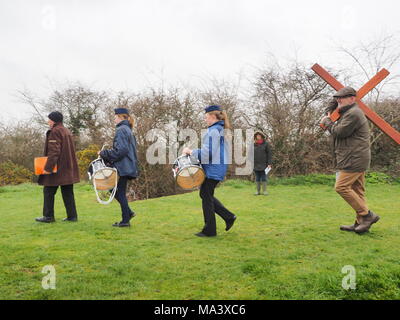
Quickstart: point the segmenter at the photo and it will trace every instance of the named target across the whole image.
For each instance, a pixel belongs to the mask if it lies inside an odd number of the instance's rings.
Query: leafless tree
[[[323,113],[326,101],[331,95],[326,83],[307,67],[295,62],[290,67],[284,68],[276,64],[266,66],[266,68],[260,69],[253,83],[254,89],[252,100],[252,113],[247,117],[247,121],[255,128],[266,133],[274,148],[274,164],[276,172],[280,174],[304,174],[327,169],[326,163],[332,159],[327,138],[322,133],[318,126],[318,121]]]
[[[369,95],[367,99],[370,102],[377,104],[380,99],[382,94],[387,90],[386,96],[387,96],[394,92],[397,92],[400,84],[400,73],[394,73],[395,67],[398,67],[400,62],[400,43],[398,37],[392,34],[382,34],[367,41],[361,41],[351,46],[346,46],[342,45],[338,47],[339,52],[343,54],[353,62],[353,67],[347,70],[347,74],[351,81],[360,86],[369,80],[383,68],[385,68],[392,72],[391,75],[381,82]]]
[[[62,87],[53,91],[49,98],[45,99],[37,99],[28,90],[19,91],[19,96],[21,100],[31,106],[36,110],[38,115],[46,115],[50,112],[56,110],[62,112],[64,116],[64,123],[72,132],[76,138],[78,144],[87,142],[98,143],[102,139],[101,130],[104,126],[103,120],[104,116],[103,112],[108,102],[108,94],[104,91],[97,91],[84,86],[79,83],[75,83]],[[37,117],[38,124],[46,121],[45,116]]]
[[[384,33],[365,42],[360,42],[351,47],[339,46],[338,50],[350,59],[354,64],[354,68],[349,68],[348,73],[353,75],[352,78],[355,83],[358,81],[360,86],[371,78],[384,67],[392,73],[368,95],[365,100],[369,107],[373,109],[379,115],[396,129],[400,131],[399,123],[400,119],[400,102],[398,98],[398,94],[400,87],[400,73],[396,71],[400,65],[400,44],[398,35]],[[373,158],[372,159],[372,166],[380,169],[387,168],[392,172],[394,167],[393,163],[400,161],[400,151],[397,145],[380,130],[371,123],[371,141]]]

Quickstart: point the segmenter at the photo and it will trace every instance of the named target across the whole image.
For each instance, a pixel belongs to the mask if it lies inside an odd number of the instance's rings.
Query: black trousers
[[[255,181],[258,182],[266,182],[267,180],[267,176],[265,172],[265,170],[260,171],[256,170],[254,170],[255,176]]]
[[[115,195],[115,199],[119,202],[121,208],[122,214],[122,223],[128,223],[130,220],[132,212],[128,204],[128,201],[126,195],[127,184],[129,179],[128,177],[120,177],[117,186],[117,190]]]
[[[202,200],[202,206],[204,218],[205,226],[201,232],[209,236],[214,236],[217,234],[216,229],[216,223],[215,212],[226,222],[231,220],[234,218],[234,214],[224,207],[220,201],[214,197],[214,191],[219,181],[206,178],[201,186],[200,191],[200,196]]]
[[[69,218],[77,218],[77,214],[75,202],[73,189],[73,185],[65,185],[61,186],[61,190],[65,208],[66,208],[67,216]],[[58,186],[45,186],[43,189],[44,199],[43,216],[48,217],[54,218],[54,203],[55,195],[58,189]]]

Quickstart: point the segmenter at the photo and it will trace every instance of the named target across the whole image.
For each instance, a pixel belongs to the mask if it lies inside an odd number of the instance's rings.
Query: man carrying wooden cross
[[[368,231],[372,225],[381,218],[368,209],[365,197],[365,175],[366,171],[369,167],[371,158],[370,143],[370,131],[367,118],[356,102],[356,97],[357,93],[352,87],[345,87],[337,92],[334,96],[334,100],[331,102],[327,117],[322,120],[322,124],[325,130],[328,130],[333,138],[336,168],[338,170],[335,188],[336,192],[356,211],[356,220],[354,224],[349,226],[341,226],[340,229],[344,231],[353,231],[357,233],[363,233]],[[335,123],[330,119],[330,113],[338,107],[340,117]]]

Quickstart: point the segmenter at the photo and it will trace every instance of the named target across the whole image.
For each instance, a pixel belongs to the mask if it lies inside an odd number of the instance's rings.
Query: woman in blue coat
[[[127,109],[123,108],[118,108],[114,109],[115,115],[116,130],[112,149],[100,151],[100,155],[105,161],[109,162],[117,169],[119,177],[115,198],[120,204],[122,212],[122,221],[113,224],[114,227],[130,227],[130,220],[136,215],[129,207],[126,195],[126,191],[128,180],[135,179],[138,175],[138,165],[136,147],[136,139],[132,132],[133,125],[133,121],[129,114]]]
[[[190,150],[189,148],[184,148],[183,153],[191,155],[199,160],[206,174],[206,178],[200,189],[200,196],[202,200],[202,206],[205,224],[203,230],[195,235],[201,237],[212,237],[217,235],[215,212],[225,221],[227,231],[232,227],[236,219],[235,215],[223,206],[223,205],[218,199],[214,197],[214,191],[219,182],[223,180],[226,174],[228,166],[228,146],[224,137],[224,129],[230,129],[229,120],[224,110],[223,112],[220,106],[208,106],[205,110],[205,121],[208,127],[206,135],[203,137],[203,141],[201,149]]]

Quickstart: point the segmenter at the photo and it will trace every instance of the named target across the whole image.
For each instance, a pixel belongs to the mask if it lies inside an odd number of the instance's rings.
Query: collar
[[[123,120],[117,124],[116,127],[121,127],[119,126],[125,125],[129,127],[130,127],[129,121],[127,120]]]
[[[57,127],[63,127],[63,123],[62,122],[58,122],[54,124],[53,127],[52,127],[47,130],[47,134],[48,134],[54,129]]]
[[[224,127],[224,122],[225,121],[221,120],[216,122],[215,123],[208,127],[209,128],[213,127],[214,126],[219,125],[223,127]]]
[[[355,106],[356,105],[354,102],[354,104],[343,107],[339,109],[339,113],[342,114],[343,114]]]

